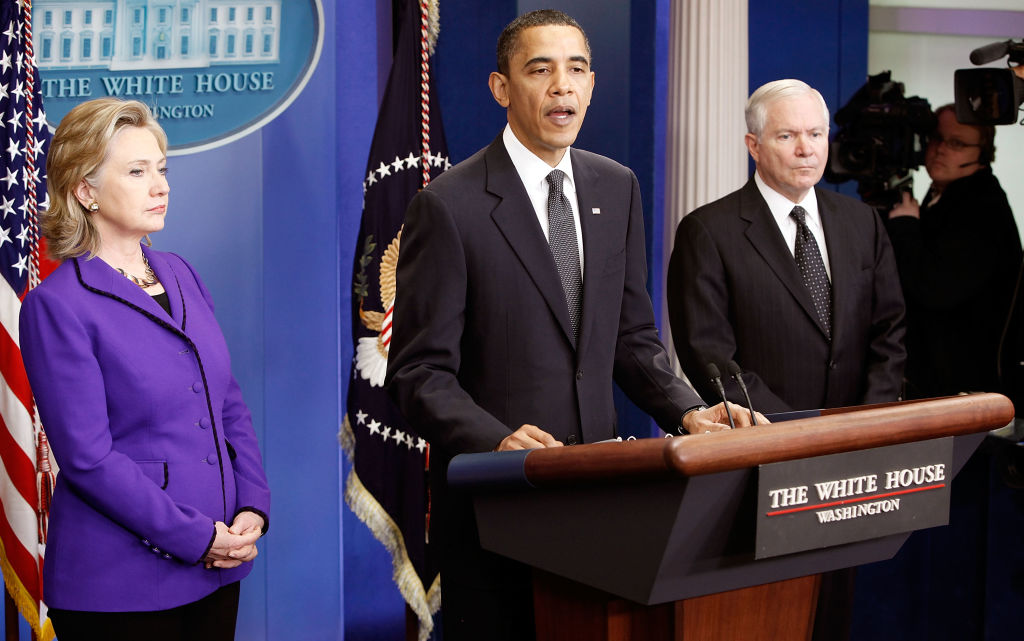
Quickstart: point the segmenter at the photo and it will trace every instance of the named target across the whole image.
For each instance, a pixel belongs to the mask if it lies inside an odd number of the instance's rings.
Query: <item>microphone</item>
[[[972,64],[977,65],[982,65],[999,59],[1009,54],[1009,46],[1013,40],[1006,41],[992,43],[978,48],[972,51],[969,57]]]
[[[729,422],[731,428],[735,429],[735,425],[726,396],[719,369],[714,362],[708,362],[706,368],[707,375],[716,388],[724,403]]]
[[[732,377],[738,384],[746,401],[747,407],[750,413],[751,425],[757,425],[755,414],[747,387],[742,378],[742,370],[734,360],[730,360],[727,364],[727,369]]]

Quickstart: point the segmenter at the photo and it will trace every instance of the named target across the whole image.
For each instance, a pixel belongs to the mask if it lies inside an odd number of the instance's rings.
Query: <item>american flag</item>
[[[0,525],[0,561],[7,590],[36,637],[45,641],[54,638],[42,599],[42,570],[49,496],[55,469],[51,469],[46,441],[38,419],[19,349],[19,315],[22,297],[56,266],[43,256],[37,222],[37,213],[46,209],[45,155],[51,138],[41,100],[40,83],[34,60],[31,33],[31,1],[0,0],[0,144],[0,328]]]
[[[426,441],[411,430],[383,388],[390,339],[391,317],[395,295],[395,269],[400,246],[400,230],[409,201],[434,177],[450,167],[430,66],[432,44],[437,37],[439,0],[404,0],[393,4],[400,23],[394,58],[377,121],[363,183],[364,205],[353,270],[352,311],[354,357],[347,401],[347,412],[340,438],[353,467],[346,481],[346,502],[392,555],[394,580],[409,607],[419,620],[420,640],[428,639],[434,626],[433,617],[440,605],[440,586],[437,563],[427,541],[429,505],[426,472],[430,453]]]

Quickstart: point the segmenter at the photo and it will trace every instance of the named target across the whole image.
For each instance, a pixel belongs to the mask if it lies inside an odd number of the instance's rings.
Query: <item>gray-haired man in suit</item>
[[[819,92],[799,80],[779,80],[760,87],[748,101],[746,144],[757,170],[744,187],[687,215],[679,225],[667,277],[667,297],[674,343],[684,370],[701,394],[712,393],[703,370],[707,361],[737,361],[746,371],[744,377],[757,411],[772,412],[895,401],[899,396],[905,360],[903,299],[891,245],[880,218],[868,205],[828,190],[816,189],[828,160],[829,115]],[[740,400],[740,390],[732,383],[726,393],[733,400]]]
[[[755,409],[772,412],[896,401],[899,396],[906,357],[904,346],[904,303],[892,248],[879,216],[868,205],[830,191],[816,189],[828,160],[829,113],[821,94],[798,79],[768,82],[753,93],[746,108],[746,144],[757,170],[744,187],[687,215],[679,225],[668,272],[667,295],[673,338],[683,368],[701,394],[711,393],[704,368],[707,361],[739,362]],[[822,584],[814,638],[840,641],[848,636],[853,572],[829,573]],[[733,400],[741,398],[739,388],[730,381],[725,392]]]

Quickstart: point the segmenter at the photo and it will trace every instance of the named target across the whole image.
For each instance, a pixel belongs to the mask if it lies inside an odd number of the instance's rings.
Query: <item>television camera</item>
[[[1021,105],[1024,100],[1024,80],[1011,68],[986,68],[982,69],[959,69],[954,72],[955,103],[957,120],[963,124],[986,125],[1012,124],[1017,121]],[[974,50],[970,55],[970,61],[976,65],[983,65],[1007,56],[1008,62],[1015,66],[1024,65],[1024,41],[1018,42],[1008,40],[989,44]]]
[[[841,183],[852,179],[858,182],[858,193],[864,202],[886,212],[902,200],[901,193],[913,186],[910,171],[923,164],[928,135],[936,129],[936,119],[927,100],[916,96],[905,97],[903,83],[893,81],[889,70],[872,76],[833,117],[839,129],[830,146],[829,161],[824,178],[831,183]]]

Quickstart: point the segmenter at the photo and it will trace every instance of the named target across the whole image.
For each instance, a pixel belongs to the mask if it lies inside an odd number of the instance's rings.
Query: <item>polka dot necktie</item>
[[[550,172],[546,179],[549,184],[548,205],[549,229],[548,240],[559,274],[567,305],[574,340],[578,340],[579,325],[581,310],[582,284],[578,244],[575,224],[570,204],[563,193],[563,181],[566,173],[556,169]]]
[[[827,338],[831,339],[831,286],[818,245],[805,221],[807,213],[805,209],[799,206],[795,206],[789,215],[797,222],[798,232],[796,238],[794,256],[803,278],[804,283],[810,294],[819,319]]]

